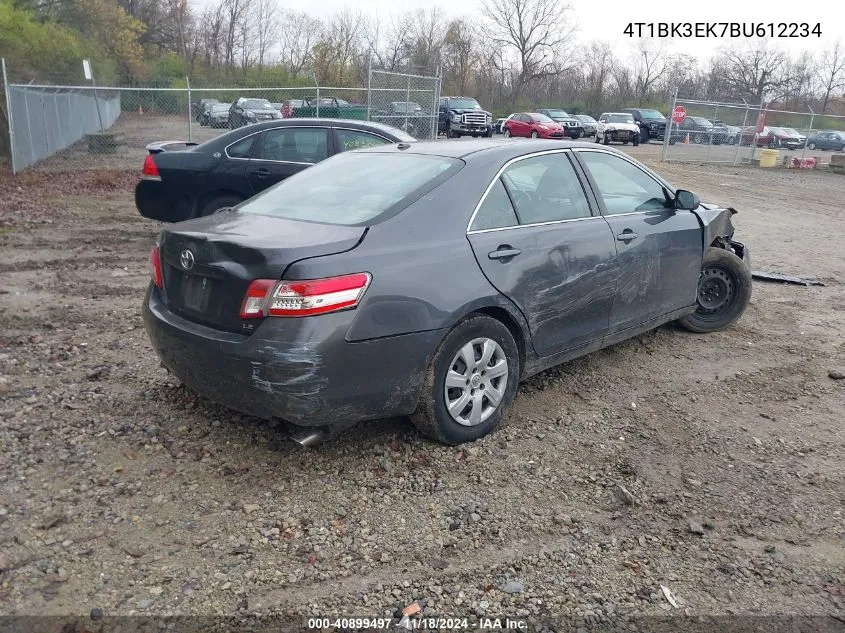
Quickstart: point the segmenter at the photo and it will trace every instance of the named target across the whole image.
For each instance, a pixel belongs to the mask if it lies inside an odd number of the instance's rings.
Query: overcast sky
[[[578,41],[583,42],[599,39],[611,42],[619,55],[624,56],[638,40],[622,34],[629,22],[682,22],[809,23],[811,28],[820,22],[822,36],[803,38],[775,38],[773,45],[794,53],[806,50],[817,52],[829,47],[839,37],[845,44],[845,18],[838,0],[802,3],[774,0],[764,3],[730,0],[705,0],[701,2],[670,0],[570,0],[570,17],[579,24]],[[309,13],[315,17],[325,18],[347,6],[355,6],[367,13],[385,16],[438,4],[450,15],[468,17],[480,12],[482,0],[450,0],[446,2],[434,2],[422,0],[360,0],[352,4],[349,0],[279,0],[280,6]],[[741,47],[744,39],[712,38],[675,38],[668,41],[670,50],[706,58],[722,47]],[[213,0],[192,0],[199,7],[208,4]]]

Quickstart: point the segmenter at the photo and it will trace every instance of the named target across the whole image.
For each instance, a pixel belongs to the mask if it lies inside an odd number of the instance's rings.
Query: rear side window
[[[463,161],[445,157],[397,153],[345,152],[287,178],[238,206],[240,212],[261,214],[289,219],[351,226],[371,224],[382,216],[398,210],[445,181],[461,168]]]
[[[328,128],[315,128],[282,128],[269,130],[265,134],[263,145],[259,158],[274,161],[316,164],[328,157]]]
[[[249,158],[251,154],[258,135],[254,134],[234,143],[226,148],[226,152],[230,158]]]
[[[356,130],[336,129],[335,131],[340,149],[340,151],[347,151],[383,145],[390,143],[390,141],[376,135],[361,131]]]
[[[553,153],[519,160],[507,168],[502,175],[502,179],[514,203],[521,224],[533,224],[590,217],[591,213],[587,199],[575,171],[565,153]]]
[[[480,207],[469,230],[474,231],[509,227],[518,225],[518,221],[510,199],[500,178],[497,178]]]

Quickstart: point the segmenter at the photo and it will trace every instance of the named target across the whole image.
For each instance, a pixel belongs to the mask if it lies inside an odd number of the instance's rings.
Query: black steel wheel
[[[697,289],[697,307],[695,312],[679,319],[679,323],[688,330],[701,333],[717,331],[726,328],[738,320],[745,310],[751,298],[752,279],[750,271],[746,263],[732,252],[721,248],[711,247],[707,252],[703,261]]]

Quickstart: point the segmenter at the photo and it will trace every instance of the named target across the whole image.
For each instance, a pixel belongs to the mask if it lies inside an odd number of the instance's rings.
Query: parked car
[[[757,147],[798,149],[803,146],[798,137],[793,135],[781,128],[765,126],[762,131],[758,134],[755,126],[747,126],[741,130],[739,135],[742,145],[747,146],[756,144]]]
[[[801,132],[796,130],[793,128],[782,128],[790,135],[798,139],[802,148],[806,144],[807,136]]]
[[[283,118],[290,118],[299,116],[299,111],[306,106],[306,101],[303,99],[292,99],[284,101],[281,108],[280,108]]]
[[[363,104],[352,103],[346,100],[335,97],[312,97],[304,100],[304,102],[301,106],[297,107],[295,116],[300,117],[310,117],[331,118],[363,120],[367,120],[367,105]]]
[[[667,125],[667,120],[662,113],[653,109],[629,108],[625,108],[621,111],[630,113],[633,117],[640,130],[640,142],[644,143],[648,143],[650,139],[663,139]]]
[[[678,125],[673,123],[668,144],[674,144],[678,142],[685,142],[688,136],[690,143],[697,144],[719,145],[728,142],[729,137],[729,133],[726,127],[722,126],[717,126],[711,121],[703,117],[691,116],[687,116],[682,124]]]
[[[192,115],[196,121],[200,122],[204,114],[212,104],[219,103],[221,102],[217,99],[213,98],[206,98],[192,103]]]
[[[545,115],[563,127],[567,138],[578,139],[585,135],[585,131],[581,121],[564,111],[559,109],[542,108],[537,110],[538,113]]]
[[[432,115],[424,110],[421,105],[415,102],[401,101],[395,101],[390,104],[389,109],[380,110],[370,118],[404,130],[416,138],[427,138],[431,135]]]
[[[625,144],[632,142],[635,146],[640,144],[640,129],[634,119],[632,114],[625,112],[619,112],[615,113],[603,113],[600,117],[598,121],[596,136],[596,143],[603,142],[606,146],[611,142],[621,142]]]
[[[230,106],[228,121],[230,129],[235,129],[249,124],[282,118],[280,110],[275,109],[269,101],[265,99],[249,98],[240,98]]]
[[[505,122],[511,115],[508,117],[496,119],[493,126],[495,130],[493,130],[495,134],[503,134],[503,126]]]
[[[803,148],[804,142],[798,132],[790,128],[776,127],[770,128],[773,139],[773,147],[778,148],[784,148],[793,150]]]
[[[740,127],[726,124],[721,120],[716,119],[712,121],[714,126],[724,130],[727,143],[732,145],[737,143],[741,129]]]
[[[228,127],[229,121],[229,115],[231,104],[221,103],[211,104],[209,109],[204,115],[203,119],[201,119],[200,124],[214,128],[223,128]]]
[[[819,149],[822,150],[832,150],[841,152],[845,152],[845,132],[831,131],[820,131],[808,137],[806,145],[808,149],[813,150]]]
[[[622,152],[569,141],[542,143],[479,140],[462,143],[430,142],[381,146],[335,156],[222,213],[165,227],[150,254],[151,280],[143,302],[143,318],[150,341],[163,366],[189,388],[218,403],[249,415],[284,420],[300,427],[293,440],[308,446],[361,420],[408,415],[423,433],[449,445],[473,441],[495,430],[515,397],[520,379],[675,320],[694,333],[727,329],[743,315],[752,291],[747,247],[734,239],[733,210],[700,202],[696,194],[676,188]]]
[[[447,138],[459,138],[463,136],[477,137],[481,136],[492,137],[493,131],[492,114],[482,108],[478,101],[471,97],[449,96],[439,98],[438,133],[444,133]]]
[[[598,122],[592,116],[584,114],[572,115],[581,122],[584,129],[584,136],[594,136],[596,133]]]
[[[505,121],[503,133],[505,137],[517,137],[555,139],[560,139],[565,138],[565,130],[563,126],[556,122],[546,115],[534,112],[521,112],[513,114]]]
[[[222,208],[233,206],[278,182],[336,153],[373,145],[415,142],[414,138],[402,131],[379,123],[328,119],[282,119],[252,125],[228,132],[202,144],[168,141],[148,144],[141,180],[135,190],[136,207],[142,216],[159,221],[175,222],[211,214]]]

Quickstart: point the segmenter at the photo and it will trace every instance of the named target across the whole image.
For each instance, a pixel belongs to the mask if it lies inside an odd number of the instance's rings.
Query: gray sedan
[[[235,410],[270,419],[281,418],[301,427],[293,438],[306,446],[359,421],[408,414],[421,431],[444,443],[457,444],[483,437],[498,425],[516,394],[518,381],[545,369],[675,320],[690,331],[711,332],[732,325],[744,311],[752,293],[747,248],[733,238],[732,209],[701,203],[695,193],[675,188],[626,154],[592,144],[561,141],[478,140],[459,143],[403,143],[343,153],[299,173],[227,211],[165,227],[150,255],[151,280],[142,311],[149,337],[164,366],[193,390]]]

